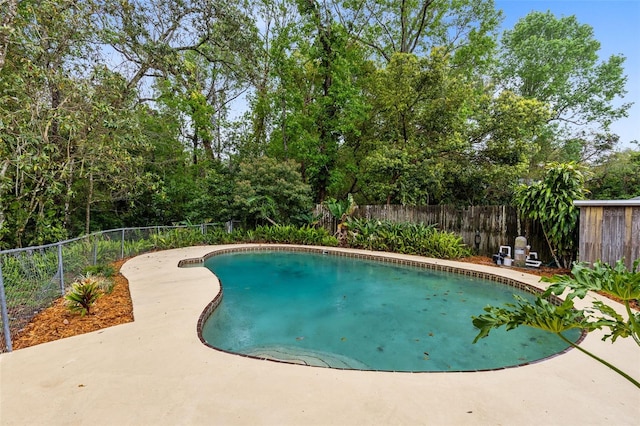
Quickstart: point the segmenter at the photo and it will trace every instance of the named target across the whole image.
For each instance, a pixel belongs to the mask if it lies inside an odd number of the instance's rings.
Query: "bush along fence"
[[[66,294],[73,282],[93,267],[107,264],[153,250],[183,247],[200,243],[213,244],[228,243],[232,238],[232,223],[176,226],[160,226],[136,228],[125,228],[98,232],[85,236],[47,245],[0,251],[0,311],[1,315],[0,340],[0,353],[12,350],[12,337],[26,326],[37,313],[49,306],[53,301]]]
[[[540,226],[531,220],[524,220],[519,217],[517,209],[510,206],[474,206],[460,207],[445,205],[417,206],[385,205],[368,205],[356,207],[352,214],[353,218],[361,219],[387,221],[398,223],[404,222],[434,226],[441,231],[450,232],[461,237],[463,242],[477,254],[489,257],[498,252],[500,246],[514,246],[516,237],[521,235],[525,236],[533,251],[536,251],[541,259],[550,261],[552,257]],[[319,218],[319,224],[333,233],[337,227],[337,221],[324,205],[317,205],[314,212]]]

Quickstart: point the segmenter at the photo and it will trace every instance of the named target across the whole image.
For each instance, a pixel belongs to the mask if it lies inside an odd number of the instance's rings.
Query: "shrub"
[[[292,225],[276,225],[274,226],[258,226],[253,230],[245,231],[242,240],[246,242],[271,243],[300,244],[303,245],[314,245],[337,246],[338,242],[337,238],[332,236],[323,228],[317,228],[306,226],[300,228]]]
[[[78,312],[83,316],[91,313],[91,308],[98,298],[108,289],[110,290],[109,280],[107,280],[103,277],[96,277],[88,275],[73,283],[69,291],[65,296],[69,310],[73,312]]]
[[[248,225],[257,224],[268,222],[272,224],[290,223],[292,218],[311,210],[313,206],[311,187],[305,183],[299,170],[300,166],[294,161],[282,161],[267,157],[261,157],[249,162],[242,162],[239,166],[234,183],[231,206],[235,218]]]
[[[205,241],[205,237],[199,227],[187,227],[185,228],[178,228],[169,230],[152,236],[151,239],[154,247],[162,250],[169,249],[193,246],[203,244]]]
[[[106,264],[99,264],[97,265],[89,265],[84,268],[84,274],[93,276],[98,275],[108,278],[114,277],[116,270],[114,266]]]
[[[347,223],[348,234],[347,243],[348,247],[411,254],[449,259],[455,259],[467,256],[471,253],[469,248],[463,243],[461,237],[449,232],[438,231],[434,225],[403,223],[396,223],[386,220],[349,219]]]

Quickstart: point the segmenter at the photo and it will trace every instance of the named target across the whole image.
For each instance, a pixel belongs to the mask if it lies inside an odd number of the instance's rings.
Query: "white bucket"
[[[512,266],[512,259],[507,257],[506,256],[503,260],[504,266]]]

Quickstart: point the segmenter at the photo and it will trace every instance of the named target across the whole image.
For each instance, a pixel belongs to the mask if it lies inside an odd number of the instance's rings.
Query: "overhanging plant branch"
[[[566,288],[576,287],[580,285],[573,278],[564,276],[557,276],[552,278],[559,282],[553,285],[533,302],[527,300],[515,294],[516,304],[506,304],[504,308],[489,306],[484,308],[485,313],[471,318],[474,326],[479,330],[474,342],[487,337],[491,330],[505,326],[508,331],[524,325],[550,332],[557,335],[566,343],[613,370],[640,389],[640,382],[607,361],[599,357],[566,338],[562,333],[572,329],[581,329],[589,332],[606,327],[612,330],[612,342],[617,337],[625,337],[629,335],[627,324],[622,317],[607,315],[610,311],[604,307],[603,317],[592,317],[593,312],[589,310],[577,310],[572,300],[576,295],[584,297],[583,293],[571,292],[562,303],[557,305],[546,299],[551,294],[557,294]],[[583,266],[577,264],[578,270]],[[604,340],[609,336],[605,336]]]
[[[560,333],[554,333],[559,337],[565,342],[571,346],[576,349],[600,363],[610,368],[633,384],[640,389],[640,382],[639,382],[629,375],[615,366],[603,359],[588,351],[565,337]]]

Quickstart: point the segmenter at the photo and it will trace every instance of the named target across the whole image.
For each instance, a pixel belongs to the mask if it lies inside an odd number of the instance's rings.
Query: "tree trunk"
[[[69,171],[65,180],[66,188],[66,192],[64,198],[64,212],[63,225],[64,229],[68,230],[70,223],[70,209],[72,189],[73,180],[73,176],[74,160],[70,159],[69,166]]]
[[[8,169],[11,164],[9,160],[5,160],[2,164],[0,171],[0,200],[4,200],[4,193],[5,195],[4,187],[2,183],[5,179]],[[4,224],[6,219],[4,207],[4,201],[0,203],[0,230],[1,232]]]
[[[323,23],[320,7],[315,0],[308,0],[313,19],[316,26],[320,43],[320,68],[322,75],[322,98],[319,102],[322,104],[322,114],[315,119],[319,130],[319,143],[318,152],[327,159],[320,166],[316,181],[316,201],[321,204],[326,197],[329,183],[329,176],[335,162],[335,154],[332,152],[336,143],[332,129],[337,113],[337,108],[331,96],[331,90],[333,82],[332,77],[334,53],[331,38],[331,23],[327,24]]]
[[[198,133],[196,128],[192,136],[192,150],[193,148],[192,155],[192,161],[195,166],[198,162],[197,154],[198,142]]]
[[[89,185],[87,199],[85,215],[85,234],[89,235],[90,231],[90,227],[91,207],[93,197],[94,187],[94,182],[93,173],[94,172],[90,171],[89,176]]]
[[[403,53],[413,53],[418,45],[419,41],[422,39],[427,25],[428,11],[434,0],[423,0],[419,10],[415,19],[411,19],[410,15],[411,7],[407,4],[407,0],[402,0],[400,3],[400,11],[401,39],[399,44],[400,52]]]
[[[215,155],[213,149],[212,142],[208,137],[204,137],[203,139],[202,137],[202,144],[204,148],[205,154],[208,159],[213,161],[215,159]]]
[[[287,119],[286,108],[286,100],[284,95],[283,93],[282,100],[282,122],[281,126],[282,136],[283,149],[284,153],[284,158],[288,160],[288,144],[286,130]]]

